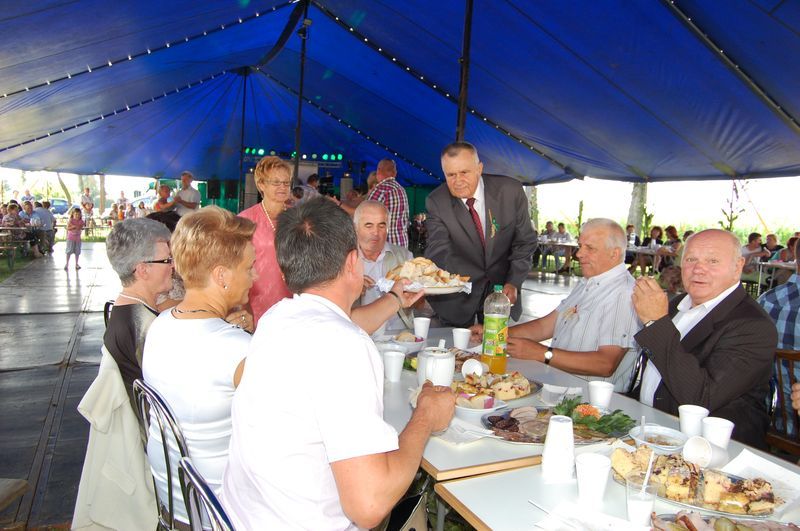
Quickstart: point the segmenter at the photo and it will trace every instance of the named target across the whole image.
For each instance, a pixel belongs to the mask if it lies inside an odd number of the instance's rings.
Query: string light
[[[328,17],[333,20],[341,27],[347,30],[360,40],[364,40],[367,46],[385,58],[398,66],[403,71],[411,75],[416,80],[424,84],[453,103],[458,104],[458,99],[425,77],[422,72],[396,58],[397,56],[387,51],[373,40],[367,40],[366,36],[343,22],[331,10],[314,0],[314,5]],[[468,106],[469,112],[488,124],[492,125],[506,136],[525,146],[532,152],[568,173],[575,175],[574,171],[561,162],[553,158],[520,136],[515,134],[503,127],[487,116]]]
[[[780,103],[774,98],[763,88],[746,72],[741,68],[734,59],[724,52],[724,49],[716,44],[692,19],[688,14],[681,9],[674,1],[670,1],[668,7],[674,15],[686,25],[704,45],[708,48],[727,66],[733,70],[735,76],[742,80],[758,96],[763,100],[785,121],[798,132],[800,132],[800,122],[796,118],[780,105]]]
[[[70,127],[58,129],[30,139],[5,147],[0,147],[0,152],[4,152],[10,150],[30,144],[35,142],[70,130],[79,128],[100,120],[130,111],[148,104],[175,94],[179,93],[180,89],[177,88],[173,90],[141,101],[133,104],[128,104],[123,107],[76,124]],[[197,86],[203,81],[209,81],[228,72],[224,70],[205,78],[199,82],[190,85]]]
[[[417,163],[409,158],[399,154],[399,152],[389,146],[371,138],[363,132],[359,130],[349,123],[309,98],[303,97],[304,101],[326,115],[340,123],[344,124],[348,129],[353,130],[363,138],[389,153],[393,153],[395,157],[403,161],[412,167],[430,176],[439,181],[442,181],[442,177],[438,174]],[[266,72],[257,67],[256,70],[269,79],[294,95],[299,96],[298,92],[293,88]],[[340,154],[336,155],[337,160],[342,160],[343,156]],[[323,154],[323,160],[325,160],[325,155]]]
[[[114,64],[128,59],[128,61],[181,45],[189,42],[223,30],[227,27],[234,24],[240,24],[254,20],[261,15],[257,12],[252,15],[239,18],[235,21],[220,25],[208,30],[203,31],[194,35],[186,36],[180,39],[165,42],[163,46],[152,48],[147,48],[142,52],[126,54],[124,58],[116,59],[109,59],[105,62],[93,66],[88,64],[86,69],[75,72],[69,72],[64,76],[57,78],[48,80],[20,89],[14,90],[1,95],[0,98],[5,98],[66,80],[86,74],[96,72],[102,69],[111,67]],[[271,11],[274,12],[280,9],[291,5],[296,2],[288,1],[273,7]]]

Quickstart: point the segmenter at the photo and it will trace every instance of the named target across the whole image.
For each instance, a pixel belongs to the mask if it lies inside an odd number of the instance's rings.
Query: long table
[[[529,498],[550,511],[561,501],[577,499],[577,484],[543,485],[541,474],[541,454],[543,447],[538,445],[520,445],[489,438],[462,445],[453,445],[437,437],[431,437],[424,450],[421,467],[436,481],[435,492],[472,525],[478,529],[530,529],[534,523],[545,518],[545,514],[528,502]],[[409,389],[417,386],[416,373],[404,371],[400,382],[395,383],[386,382],[384,388],[384,419],[400,431],[406,426],[412,412],[409,402]],[[566,387],[582,387],[584,397],[588,397],[587,380],[538,362],[509,359],[508,371],[517,370],[531,380]],[[614,392],[610,405],[610,409],[621,409],[638,421],[644,414],[647,421],[679,429],[678,418]],[[608,514],[626,518],[624,487],[613,482],[607,488],[604,505],[599,509]],[[800,474],[800,468],[769,454],[745,446],[735,441],[730,442],[729,453],[732,459],[744,448]],[[434,347],[442,337],[448,346],[452,345],[452,329],[438,328],[430,330],[426,344]],[[677,507],[660,501],[656,503],[656,513],[675,513]],[[783,516],[800,522],[800,514],[788,514]],[[441,529],[443,521],[440,517],[437,528]]]
[[[764,274],[764,269],[782,269],[794,271],[798,268],[796,262],[790,262],[772,261],[770,262],[758,262],[757,265],[758,272],[757,295],[760,295],[762,291],[762,278]],[[771,289],[775,283],[771,279],[769,288]]]

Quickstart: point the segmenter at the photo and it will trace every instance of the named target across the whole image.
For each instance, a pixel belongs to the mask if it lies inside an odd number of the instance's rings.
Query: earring
[[[226,284],[223,285],[224,290],[227,290],[228,289],[228,285]]]

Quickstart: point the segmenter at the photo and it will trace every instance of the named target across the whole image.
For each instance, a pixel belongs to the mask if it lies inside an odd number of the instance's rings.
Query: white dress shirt
[[[691,296],[688,295],[681,300],[677,307],[678,313],[671,319],[682,339],[710,312],[723,300],[739,286],[738,281],[716,297],[704,303],[693,306]],[[640,394],[640,402],[652,407],[654,395],[662,379],[660,373],[654,363],[648,362],[643,373]]]

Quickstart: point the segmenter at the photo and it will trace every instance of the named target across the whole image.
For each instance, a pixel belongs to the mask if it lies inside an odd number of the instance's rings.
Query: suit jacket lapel
[[[451,204],[455,218],[460,224],[473,245],[472,246],[475,252],[483,256],[482,247],[476,228],[468,209],[461,199],[451,196]]]
[[[498,215],[501,211],[502,206],[498,196],[499,190],[488,186],[488,182],[484,177],[484,185],[485,213],[486,227],[484,227],[484,231],[486,244],[485,255],[487,259],[492,256],[495,241],[494,232],[492,225],[493,217],[496,221]]]
[[[686,351],[696,352],[696,348],[708,338],[714,330],[716,323],[725,319],[729,312],[741,302],[743,296],[747,296],[740,284],[736,289],[717,305],[714,309],[692,328],[686,336],[680,341]]]

